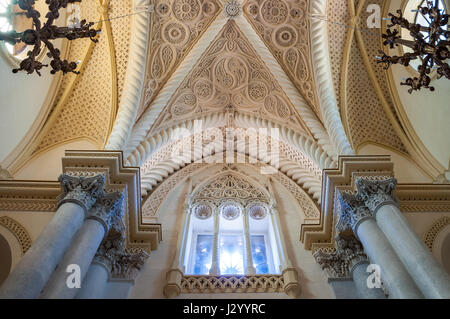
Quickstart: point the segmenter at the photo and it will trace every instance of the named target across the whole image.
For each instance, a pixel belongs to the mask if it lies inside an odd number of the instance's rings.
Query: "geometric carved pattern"
[[[333,82],[336,95],[339,98],[339,93],[341,85],[341,73],[344,49],[346,40],[347,30],[347,24],[349,20],[348,6],[343,4],[341,0],[329,0],[327,9],[328,43]],[[337,101],[340,107],[340,99],[338,98]]]
[[[379,50],[383,49],[380,39],[381,35],[381,29],[372,29],[371,32],[361,32],[364,44],[365,47],[369,56],[369,61],[371,62],[371,66],[377,79],[377,82],[380,87],[384,97],[391,110],[395,117],[397,116],[392,99],[386,70],[378,64],[376,58],[379,54]],[[361,11],[360,28],[366,28],[367,23],[366,22],[371,12],[367,12],[366,7],[373,4],[378,5],[382,8],[384,4],[385,0],[365,0],[366,2],[364,6],[365,8]],[[395,119],[400,123],[398,118]]]
[[[432,250],[434,241],[440,231],[448,225],[450,225],[450,217],[443,217],[435,222],[423,235],[422,238],[426,245],[430,250],[431,251]]]
[[[355,149],[362,143],[370,141],[390,146],[404,153],[408,153],[396,133],[393,127],[377,97],[371,83],[360,53],[355,41],[353,41],[350,54],[350,62],[347,72],[348,79],[347,88],[347,112],[349,128],[353,145]]]
[[[145,199],[142,209],[142,217],[156,217],[156,215],[162,202],[166,199],[171,190],[173,190],[178,183],[187,176],[196,170],[208,164],[196,164],[194,163],[189,165],[177,173],[171,176],[163,183],[152,192],[149,197]]]
[[[244,9],[245,15],[254,28],[256,32],[261,38],[286,72],[302,95],[315,112],[320,119],[321,113],[319,108],[318,99],[315,93],[314,80],[310,58],[311,54],[310,50],[309,25],[308,19],[309,1],[305,0],[249,0],[245,2]]]
[[[226,174],[216,178],[207,184],[203,185],[201,189],[192,195],[193,203],[200,201],[214,201],[219,203],[231,200],[239,202],[244,205],[251,200],[259,200],[269,204],[269,197],[262,191],[247,181],[233,174]],[[237,208],[237,216],[239,214],[239,210]],[[229,211],[235,213],[234,209]]]
[[[153,13],[151,19],[152,23],[151,30],[149,50],[149,66],[148,66],[144,101],[141,105],[138,114],[139,116],[150,103],[179,64],[221,10],[221,5],[219,0],[159,0],[155,2],[155,13]]]
[[[242,276],[230,275],[228,276],[183,276],[181,283],[181,293],[236,293],[265,292],[283,292],[284,282],[283,275],[246,275]]]
[[[274,179],[278,181],[282,185],[293,195],[302,209],[305,216],[307,220],[311,219],[316,220],[320,218],[320,211],[311,199],[306,195],[304,190],[298,185],[289,178],[279,172],[275,175]]]
[[[125,15],[131,14],[131,0],[111,0],[108,9],[109,16],[119,16],[123,18],[110,20],[112,43],[109,43],[109,31],[104,22],[101,26],[103,32],[98,37],[99,42],[94,44],[88,39],[78,39],[70,44],[68,59],[72,61],[80,60],[86,65],[78,77],[71,93],[69,91],[70,84],[76,75],[64,75],[52,108],[59,107],[56,111],[60,112],[43,138],[35,152],[62,142],[82,138],[87,138],[101,148],[107,139],[113,117],[113,106],[117,106],[114,101],[119,101],[122,93],[128,61],[131,21],[131,17]],[[86,1],[81,3],[81,16],[89,21],[100,21],[102,16],[98,10],[97,1]],[[62,98],[69,92],[65,105],[60,104]],[[93,48],[91,54],[86,54],[89,45]],[[115,65],[111,65],[113,55]]]
[[[0,225],[3,226],[13,233],[14,235],[17,239],[21,247],[22,253],[23,256],[28,250],[31,246],[32,242],[31,238],[27,231],[23,226],[13,219],[7,216],[0,216]]]
[[[307,133],[302,121],[298,116],[293,106],[269,70],[241,32],[233,20],[229,20],[220,33],[206,50],[171,98],[165,109],[155,125],[157,127],[171,120],[177,121],[201,114],[222,111],[231,105],[240,111],[251,113],[286,124],[294,125],[300,132]]]

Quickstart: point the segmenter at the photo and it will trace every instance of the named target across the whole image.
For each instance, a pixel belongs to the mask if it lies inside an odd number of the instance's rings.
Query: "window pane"
[[[265,244],[264,235],[251,235],[251,244],[252,256],[255,269],[257,274],[269,274],[269,267],[267,257],[267,253]]]
[[[243,259],[243,235],[221,235],[220,238],[220,274],[244,274]]]
[[[208,274],[211,267],[212,257],[212,251],[213,235],[197,235],[197,242],[195,252],[195,262],[193,272],[196,275],[204,275]]]

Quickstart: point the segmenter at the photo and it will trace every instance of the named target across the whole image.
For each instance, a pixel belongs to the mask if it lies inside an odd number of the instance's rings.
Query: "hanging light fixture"
[[[87,23],[83,19],[79,24],[68,27],[60,27],[53,24],[60,17],[59,10],[62,8],[67,8],[68,4],[79,2],[80,4],[81,0],[44,0],[48,6],[49,10],[45,17],[47,19],[44,24],[40,19],[41,13],[34,9],[35,0],[12,0],[10,5],[18,5],[23,12],[20,14],[25,14],[27,18],[32,19],[33,28],[28,29],[22,32],[17,32],[13,30],[6,32],[0,32],[0,39],[12,45],[15,45],[21,42],[33,47],[27,52],[27,57],[20,62],[19,68],[13,69],[13,73],[20,71],[25,71],[29,74],[36,72],[39,76],[41,68],[49,66],[46,64],[42,64],[37,58],[43,49],[44,45],[48,50],[47,56],[52,59],[50,65],[52,69],[51,74],[61,71],[63,74],[70,73],[80,74],[76,70],[78,62],[71,62],[61,58],[61,53],[59,49],[55,48],[51,41],[57,39],[65,38],[69,40],[73,40],[81,38],[89,38],[94,42],[99,42],[95,38],[100,31],[92,28],[93,22]]]
[[[450,32],[448,29],[449,15],[444,13],[440,8],[440,0],[424,1],[425,7],[422,3],[414,12],[423,17],[423,23],[410,23],[407,19],[403,17],[401,10],[397,10],[397,16],[393,14],[389,13],[389,18],[384,19],[392,22],[388,26],[386,33],[382,35],[384,46],[388,45],[391,49],[399,45],[407,46],[413,52],[407,52],[400,56],[389,56],[380,50],[381,56],[377,56],[377,63],[385,63],[385,69],[387,69],[393,64],[400,64],[405,66],[409,66],[411,61],[418,59],[422,60],[417,69],[419,73],[417,77],[407,78],[401,85],[409,86],[408,93],[425,88],[434,91],[434,87],[429,85],[431,81],[430,74],[432,70],[436,70],[438,79],[442,77],[450,79],[450,65],[446,62],[450,55]],[[397,29],[391,30],[390,27],[398,26],[408,30],[414,40],[408,40],[402,39]]]

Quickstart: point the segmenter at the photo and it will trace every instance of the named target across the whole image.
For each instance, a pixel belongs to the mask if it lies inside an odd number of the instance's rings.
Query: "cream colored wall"
[[[18,211],[10,212],[4,211],[0,211],[0,216],[7,216],[13,219],[17,222],[23,226],[28,233],[33,243],[39,235],[43,229],[49,222],[54,214],[54,212],[38,212],[24,211],[22,212]],[[12,256],[12,262],[11,269],[12,271],[22,257],[22,249],[20,244],[15,234],[8,229],[0,225],[0,234],[7,240],[11,250]]]
[[[187,186],[185,181],[172,190],[160,208],[159,221],[162,225],[163,233],[163,240],[156,251],[152,252],[149,259],[137,278],[135,284],[130,293],[129,298],[164,298],[163,289],[166,283],[166,273],[170,268],[176,253],[179,229],[182,229],[183,205],[182,197]],[[300,229],[303,218],[298,205],[283,186],[276,184],[276,189],[282,232],[285,238],[288,254],[299,274],[299,280],[302,288],[302,292],[299,298],[335,298],[333,291],[327,282],[327,277],[315,261],[310,252],[305,250],[300,240]],[[285,293],[230,293],[228,294],[182,294],[177,298],[241,298],[289,298]],[[194,174],[196,180],[211,176],[211,170],[205,170],[198,174]]]
[[[54,212],[42,212],[24,211],[20,211],[8,212],[0,211],[0,216],[7,216],[15,220],[23,226],[31,237],[32,241],[36,239],[43,229],[50,221],[54,214]]]
[[[399,183],[431,183],[434,181],[426,174],[413,162],[409,159],[403,155],[388,148],[379,145],[371,144],[366,144],[357,150],[357,155],[391,155],[391,160],[394,164],[394,170],[395,176]]]
[[[35,120],[48,102],[51,97],[52,80],[56,77],[50,74],[51,67],[43,68],[40,77],[35,73],[30,75],[25,72],[20,72],[14,75],[12,72],[13,67],[0,55],[0,92],[1,99],[0,104],[0,163],[4,160],[7,155],[16,147],[32,126]],[[36,4],[43,18],[48,8],[44,1],[38,1]],[[66,17],[65,11],[61,11],[61,15],[55,24],[61,26],[65,25]],[[61,49],[62,41],[57,39],[54,43],[54,46]],[[46,55],[42,64],[49,64],[50,60]]]
[[[423,238],[423,235],[430,229],[432,225],[440,219],[444,217],[450,217],[450,212],[421,212],[419,213],[405,213],[404,215],[407,220],[419,238]],[[447,228],[441,230],[436,237],[433,245],[432,254],[434,257],[447,271],[450,275],[449,265],[444,265],[443,259],[450,259],[450,251],[444,254],[443,254],[442,250],[442,246],[445,238],[438,238],[442,235],[447,236],[445,235],[450,234],[450,226],[445,227]]]
[[[57,180],[58,176],[62,173],[62,163],[61,159],[64,155],[65,150],[93,150],[97,149],[96,145],[87,140],[79,140],[67,143],[39,154],[26,163],[22,169],[13,176],[15,180]]]

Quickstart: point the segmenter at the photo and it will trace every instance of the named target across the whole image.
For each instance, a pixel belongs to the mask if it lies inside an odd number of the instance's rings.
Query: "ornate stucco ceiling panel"
[[[102,30],[98,38],[99,42],[94,43],[88,39],[79,39],[71,43],[68,59],[72,61],[81,60],[80,68],[81,74],[77,75],[69,74],[65,75],[55,101],[54,111],[50,116],[46,125],[41,133],[42,137],[35,152],[51,147],[60,143],[81,138],[87,138],[99,147],[103,147],[112,125],[121,95],[128,61],[128,53],[130,34],[130,14],[132,10],[132,1],[111,0],[109,1],[86,1],[81,3],[82,16],[89,21],[102,21],[95,26]],[[121,17],[110,21],[109,17]]]
[[[148,66],[145,91],[145,96],[138,112],[138,117],[142,114],[189,51],[219,13],[222,7],[220,1],[216,0],[158,0],[155,4],[155,11],[151,19],[152,23],[150,37]]]
[[[95,143],[101,148],[107,136],[112,102],[111,71],[110,60],[103,57],[108,55],[108,45],[105,32],[99,36],[99,41],[95,46],[90,60],[78,81],[68,100],[51,129],[41,142],[38,149],[42,149],[61,142],[81,137],[87,137]]]
[[[328,3],[327,13],[328,39],[330,58],[334,88],[336,94],[339,98],[339,93],[341,85],[341,73],[348,26],[347,25],[349,20],[348,7],[342,0],[329,0]],[[337,101],[340,108],[340,99],[338,98]]]
[[[117,80],[117,100],[120,101],[124,85],[125,78],[129,55],[129,50],[131,34],[130,35],[131,25],[131,18],[130,14],[132,11],[132,1],[113,1],[109,11],[109,16],[114,17],[120,17],[120,23],[116,23],[115,19],[111,24],[112,37],[114,44],[114,49],[116,66]]]
[[[363,40],[365,49],[367,50],[367,55],[372,69],[382,92],[383,96],[396,119],[397,122],[400,123],[395,110],[394,103],[392,99],[389,87],[389,83],[386,70],[384,70],[384,65],[377,63],[376,56],[380,55],[379,51],[383,49],[381,38],[381,29],[372,28],[361,33]],[[367,29],[367,21],[370,14],[366,9],[369,4],[374,4],[379,5],[382,9],[384,0],[365,0],[364,8],[361,12],[361,15],[359,28],[363,30]]]
[[[320,119],[322,118],[314,83],[314,77],[312,72],[308,18],[307,14],[309,5],[308,0],[247,0],[243,7],[243,12],[258,34],[267,46],[296,86],[299,91]]]
[[[304,124],[286,95],[262,60],[258,56],[245,37],[238,28],[233,20],[229,20],[220,33],[213,42],[206,50],[172,97],[164,110],[155,124],[154,129],[158,129],[176,122],[204,114],[222,111],[231,107],[240,112],[249,113],[284,124],[293,126],[299,131],[310,136]]]
[[[346,105],[346,114],[348,122],[348,127],[352,142],[355,149],[365,142],[373,142],[386,145],[404,153],[408,153],[400,140],[387,116],[384,111],[373,88],[366,70],[358,46],[353,41],[350,51],[350,63],[347,70]]]

